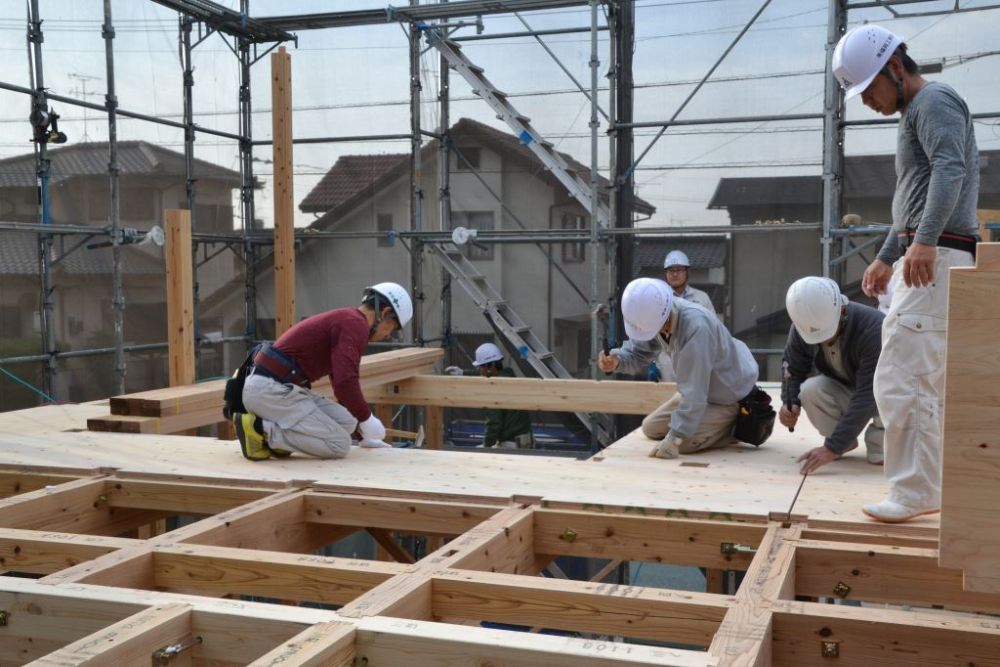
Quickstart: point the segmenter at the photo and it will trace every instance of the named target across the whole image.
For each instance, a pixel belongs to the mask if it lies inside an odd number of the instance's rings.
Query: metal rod
[[[240,85],[239,92],[240,124],[239,131],[243,138],[239,146],[241,181],[240,201],[243,232],[244,290],[244,337],[248,342],[256,339],[257,306],[256,301],[256,246],[250,239],[250,235],[256,228],[255,215],[253,161],[252,125],[251,64],[250,41],[241,37],[237,42],[240,66]],[[239,0],[242,13],[248,11],[248,0]]]
[[[695,87],[688,95],[671,117],[670,123],[673,123],[703,86],[736,45],[773,0],[765,0],[761,6],[744,27],[733,40]],[[628,169],[626,173],[633,172],[637,166],[667,130],[669,124],[664,124],[658,133]]]
[[[619,128],[627,127],[636,129],[643,128],[692,126],[749,123],[767,122],[787,120],[815,120],[824,118],[824,114],[810,113],[802,114],[784,114],[749,116],[720,117],[684,120],[646,121],[627,123],[617,123],[614,127]]]
[[[325,137],[311,137],[307,138],[293,139],[293,144],[317,144],[334,143],[357,142],[396,140],[404,140],[408,141],[412,140],[412,135],[408,134],[384,134],[382,135],[337,136]],[[251,142],[255,146],[268,146],[272,144],[272,140],[268,139],[266,140],[258,140]]]
[[[832,60],[834,49],[846,29],[847,15],[840,2],[830,2],[827,29],[826,56],[826,69],[824,83],[823,178],[823,227],[821,237],[821,270],[823,276],[829,277],[831,269],[830,232],[836,221],[840,221],[843,203],[844,137],[843,127],[840,122],[844,114],[844,93],[832,72]]]
[[[850,127],[876,125],[894,125],[898,124],[898,118],[890,118],[886,119],[874,118],[869,119],[847,120],[840,122],[843,127]],[[981,113],[975,113],[971,114],[971,119],[976,120],[1000,118],[1000,112],[983,112]]]
[[[592,28],[587,27],[556,29],[531,30],[520,32],[497,33],[456,37],[451,37],[452,41],[460,42],[467,41],[477,41],[497,39],[529,37],[545,36],[578,33],[589,33]],[[606,26],[599,26],[598,31],[607,31],[610,29]]]
[[[450,126],[450,66],[443,53],[439,58],[439,128],[442,138],[438,143],[438,169],[439,227],[441,232],[448,232],[452,229],[451,214],[450,170],[451,153]],[[441,303],[441,336],[445,357],[445,366],[453,364],[452,333],[452,277],[446,268],[440,267],[441,289],[439,298]]]
[[[106,80],[107,89],[105,103],[108,118],[109,148],[108,174],[110,195],[109,207],[112,250],[112,297],[114,340],[114,372],[118,393],[124,393],[126,384],[126,360],[124,350],[124,337],[125,303],[123,285],[120,207],[120,187],[117,138],[117,98],[116,94],[114,48],[115,31],[113,25],[111,0],[103,0],[104,22],[102,28],[102,36],[105,42]]]
[[[4,358],[0,358],[0,366],[43,361],[47,361],[52,356],[61,359],[100,356],[115,353],[115,347],[106,347],[62,352],[57,352],[53,355],[44,354],[28,355]],[[135,353],[165,349],[169,346],[167,342],[155,343],[127,345],[122,349],[127,353]],[[233,336],[214,339],[201,339],[195,341],[197,345],[204,346],[228,343],[242,343],[246,340],[241,336]]]
[[[422,154],[421,115],[420,45],[421,33],[416,22],[410,21],[408,28],[410,95],[410,130],[411,134],[410,177],[410,218],[413,231],[423,232]],[[418,345],[422,345],[423,333],[424,298],[423,289],[423,248],[418,236],[414,241],[410,255],[411,261],[411,295],[414,307],[411,329],[414,342]],[[410,7],[418,6],[418,0],[410,0]]]

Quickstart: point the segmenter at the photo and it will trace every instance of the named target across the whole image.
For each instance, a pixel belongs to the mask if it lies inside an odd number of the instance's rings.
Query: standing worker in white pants
[[[362,447],[389,447],[382,441],[386,434],[383,424],[371,411],[362,393],[359,378],[361,357],[369,341],[383,341],[397,336],[413,315],[413,304],[406,290],[396,283],[384,282],[365,289],[361,306],[331,310],[305,319],[289,329],[272,344],[265,344],[253,355],[253,365],[243,386],[242,397],[246,412],[235,412],[233,419],[244,457],[254,461],[285,457],[296,452],[319,458],[342,459],[349,453],[354,433],[358,430]],[[310,383],[329,375],[336,402],[309,391]]]
[[[754,393],[759,368],[746,345],[733,337],[715,315],[699,305],[677,298],[665,282],[649,278],[638,278],[629,283],[623,292],[621,307],[625,330],[629,338],[620,348],[610,350],[610,354],[599,353],[598,364],[605,373],[617,371],[635,374],[664,351],[672,357],[677,374],[677,393],[642,421],[642,430],[646,437],[660,441],[650,452],[651,457],[672,458],[730,444],[740,409],[740,401]]]
[[[922,78],[901,37],[877,25],[868,24],[852,29],[840,40],[833,54],[832,68],[848,99],[860,93],[863,104],[886,117],[899,113],[896,160],[897,182],[892,204],[893,226],[876,259],[867,268],[862,280],[862,291],[873,297],[885,292],[891,281],[892,299],[883,327],[882,352],[875,375],[875,397],[886,429],[885,472],[891,487],[884,501],[863,506],[863,511],[875,520],[896,523],[939,511],[941,498],[942,420],[949,269],[973,265],[978,234],[976,213],[979,184],[979,161],[972,119],[966,103],[950,86]]]
[[[881,334],[884,315],[874,308],[849,301],[834,281],[828,278],[810,276],[798,280],[791,285],[786,296],[786,308],[792,322],[783,355],[782,405],[778,416],[782,425],[793,429],[803,411],[824,439],[824,443],[799,457],[802,474],[809,474],[858,447],[858,437],[864,429],[867,461],[873,464],[883,464],[884,429],[878,414],[873,391],[873,380],[881,349]]]

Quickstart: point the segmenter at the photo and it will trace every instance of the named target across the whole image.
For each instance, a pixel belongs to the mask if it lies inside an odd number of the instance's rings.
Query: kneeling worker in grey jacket
[[[660,441],[650,453],[650,457],[671,458],[728,444],[739,412],[739,401],[751,394],[758,376],[758,366],[746,345],[733,337],[715,315],[701,306],[673,296],[673,291],[665,282],[649,278],[639,278],[629,283],[623,293],[622,310],[625,330],[629,340],[606,356],[601,352],[598,359],[599,367],[607,373],[619,370],[626,373],[635,373],[642,370],[662,352],[667,352],[673,360],[678,393],[643,420],[642,430],[647,437]]]
[[[782,407],[779,413],[779,421],[791,430],[795,425],[803,409],[824,440],[823,446],[813,448],[798,459],[803,473],[810,473],[858,447],[858,437],[864,429],[868,463],[883,464],[884,428],[879,417],[873,391],[874,375],[881,351],[881,340],[884,315],[877,309],[848,301],[834,281],[828,278],[810,276],[798,280],[790,286],[786,296],[786,308],[792,322],[783,357]]]

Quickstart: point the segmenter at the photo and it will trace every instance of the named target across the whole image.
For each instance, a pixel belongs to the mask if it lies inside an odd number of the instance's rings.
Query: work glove
[[[362,439],[359,443],[360,448],[392,448],[392,445],[389,444],[380,439]]]
[[[658,458],[669,459],[677,458],[680,453],[679,449],[684,440],[682,437],[678,436],[671,431],[661,442],[654,446],[650,452],[649,456]]]
[[[463,371],[460,367],[452,365],[445,368],[444,371],[447,374],[453,376],[463,376]]]
[[[383,440],[386,436],[386,431],[384,426],[380,420],[373,414],[369,418],[359,424],[359,430],[363,440]]]

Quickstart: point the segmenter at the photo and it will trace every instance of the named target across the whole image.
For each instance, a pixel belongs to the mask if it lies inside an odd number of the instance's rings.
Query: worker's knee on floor
[[[665,421],[661,419],[646,417],[643,421],[641,427],[643,434],[648,438],[656,440],[661,440],[666,436],[669,430],[669,421]]]

